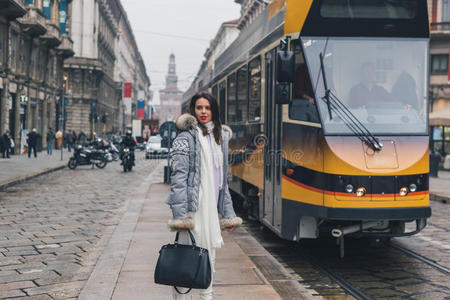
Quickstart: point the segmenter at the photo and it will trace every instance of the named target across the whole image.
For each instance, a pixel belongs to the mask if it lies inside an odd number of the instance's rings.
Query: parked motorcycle
[[[122,159],[122,163],[124,172],[131,171],[133,166],[133,163],[132,156],[130,148],[126,147],[124,147],[123,150]]]
[[[109,143],[109,148],[108,150],[112,157],[113,162],[114,161],[118,161],[120,157],[120,153],[118,149],[113,143]]]
[[[94,165],[98,168],[104,168],[107,164],[107,158],[104,151],[96,149],[92,147],[83,147],[79,145],[75,147],[73,156],[69,159],[68,166],[71,169],[75,169],[79,165]]]

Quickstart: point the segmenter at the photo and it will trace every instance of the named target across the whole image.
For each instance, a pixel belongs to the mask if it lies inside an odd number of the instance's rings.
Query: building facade
[[[119,22],[119,34],[116,45],[116,55],[117,59],[114,72],[114,79],[119,86],[123,86],[124,82],[132,83],[132,93],[129,105],[125,102],[129,100],[123,100],[121,94],[121,102],[119,106],[119,123],[122,127],[122,130],[126,128],[130,128],[133,119],[138,117],[138,101],[143,101],[144,115],[145,117],[145,107],[147,107],[150,97],[150,92],[149,88],[151,84],[150,80],[146,72],[145,64],[138,49],[137,44],[125,11],[121,5],[121,14]]]
[[[235,2],[241,5],[241,15],[237,23],[238,30],[242,30],[252,23],[255,18],[260,14],[269,3],[271,1],[263,0],[235,0]]]
[[[126,14],[119,0],[76,0],[70,6],[72,18],[68,25],[71,29],[74,42],[74,48],[75,56],[67,60],[64,65],[67,84],[66,89],[68,102],[67,109],[67,130],[73,130],[90,135],[121,131],[131,126],[131,118],[136,116],[136,106],[138,90],[144,90],[144,97],[148,97],[148,90],[150,83],[143,61],[139,52]],[[123,87],[125,82],[133,84],[132,102],[128,111],[124,105],[123,96]]]
[[[177,117],[181,114],[181,108],[183,92],[178,89],[178,77],[176,74],[176,68],[175,55],[172,53],[169,58],[168,71],[166,78],[166,84],[165,88],[159,91],[160,95],[160,107],[159,118],[160,125],[167,121],[175,121]]]
[[[119,101],[117,87],[113,77],[116,57],[114,52],[119,23],[120,11],[117,1],[111,0],[78,0],[73,2],[70,8],[73,17],[67,25],[71,29],[74,46],[75,56],[67,60],[64,65],[65,71],[67,99],[67,118],[66,129],[73,130],[78,133],[83,132],[88,135],[98,132],[114,130],[115,121],[118,117],[117,105]]]
[[[66,29],[66,20],[71,17],[67,8],[71,1],[67,0],[0,0],[0,131],[9,130],[14,139],[16,146],[14,150],[16,154],[22,153],[26,138],[27,132],[35,128],[42,138],[38,140],[40,145],[46,145],[46,135],[48,127],[57,128],[62,116],[58,107],[59,99],[64,98],[63,77],[63,66],[64,60],[73,55],[73,43]]]
[[[183,95],[183,102],[185,102],[191,98],[196,92],[208,89],[208,83],[214,76],[214,65],[215,61],[239,35],[240,30],[238,28],[238,20],[231,20],[233,21],[223,22],[214,39],[210,43],[210,47],[205,52],[203,61],[195,77],[187,91]]]

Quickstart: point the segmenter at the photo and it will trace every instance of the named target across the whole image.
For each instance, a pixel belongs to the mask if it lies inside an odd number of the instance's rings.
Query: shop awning
[[[444,110],[440,110],[430,113],[429,118],[429,125],[432,126],[450,126],[450,109],[446,109]]]

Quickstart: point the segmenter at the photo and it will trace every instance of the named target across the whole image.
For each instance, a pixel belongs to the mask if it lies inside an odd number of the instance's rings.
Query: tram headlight
[[[354,188],[351,184],[347,184],[349,185],[346,185],[345,190],[347,193],[352,193],[354,189]]]
[[[366,189],[363,187],[361,187],[356,190],[356,195],[359,197],[363,197],[366,193]]]
[[[400,190],[399,194],[402,196],[406,196],[408,193],[408,188],[406,187],[402,187]]]
[[[417,190],[417,185],[413,183],[409,185],[409,191],[412,192],[416,192]]]

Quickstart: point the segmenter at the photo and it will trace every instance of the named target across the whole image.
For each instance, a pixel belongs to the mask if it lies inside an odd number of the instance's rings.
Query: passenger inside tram
[[[397,102],[396,98],[389,93],[384,87],[376,83],[376,72],[373,63],[368,62],[361,64],[360,71],[360,75],[361,81],[356,85],[351,88],[349,95],[349,106],[352,108],[366,108],[370,107],[377,108],[381,108],[388,103],[393,103]]]
[[[416,83],[413,77],[407,72],[403,71],[399,76],[396,81],[392,88],[391,94],[402,104],[405,109],[409,109],[413,108],[417,109],[418,105],[418,99],[416,91],[417,90]]]
[[[306,99],[312,104],[314,103],[314,99],[313,95],[314,95],[309,77],[305,63],[297,63],[295,71],[295,77],[293,85],[293,99]]]

